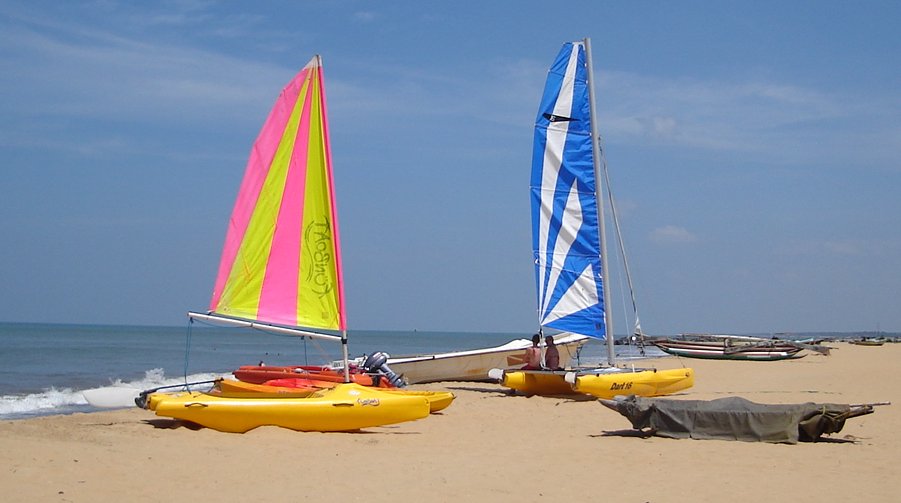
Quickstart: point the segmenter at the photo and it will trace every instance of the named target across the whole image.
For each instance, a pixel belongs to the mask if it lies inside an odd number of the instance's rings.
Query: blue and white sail
[[[550,68],[535,125],[531,182],[531,198],[533,241],[539,320],[541,326],[598,338],[607,337],[608,323],[605,319],[604,278],[603,212],[596,167],[597,147],[593,131],[590,80],[590,50],[586,41],[566,43]]]

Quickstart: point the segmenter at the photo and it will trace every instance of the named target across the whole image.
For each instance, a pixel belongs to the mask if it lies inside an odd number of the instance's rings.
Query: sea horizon
[[[725,330],[718,330],[702,332],[698,331],[690,331],[666,334],[645,334],[651,337],[669,337],[683,335],[725,334],[742,336],[765,337],[790,336],[809,336],[813,335],[832,336],[826,338],[834,338],[860,336],[875,336],[893,338],[901,338],[901,332],[873,329],[864,330],[793,330],[761,332],[749,332]],[[105,327],[121,327],[163,329],[172,329],[185,328],[187,324],[146,324],[142,323],[80,322],[76,323],[64,322],[22,321],[10,321],[0,320],[0,327],[7,325],[64,326]],[[431,333],[492,334],[510,334],[519,335],[533,333],[537,330],[525,331],[510,330],[490,331],[426,329],[411,328],[356,328],[347,330],[351,333],[359,332],[420,333],[426,334]],[[628,334],[617,334],[616,339],[628,338]]]

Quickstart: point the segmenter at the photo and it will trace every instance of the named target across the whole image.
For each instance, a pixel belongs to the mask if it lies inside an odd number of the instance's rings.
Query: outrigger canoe
[[[730,338],[724,338],[720,340],[712,340],[708,341],[667,339],[654,340],[650,342],[663,351],[676,356],[704,359],[764,361],[771,361],[802,358],[805,354],[799,354],[804,348],[796,343],[779,341],[761,340],[754,342],[735,342]]]

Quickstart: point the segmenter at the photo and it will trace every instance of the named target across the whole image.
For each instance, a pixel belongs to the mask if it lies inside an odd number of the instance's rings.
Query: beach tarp
[[[729,397],[712,400],[678,400],[645,398],[632,395],[611,400],[601,400],[602,404],[618,412],[627,418],[635,429],[648,430],[655,435],[670,438],[716,439],[795,444],[799,441],[815,441],[822,435],[840,432],[846,419],[873,412],[872,406],[854,406],[843,404],[821,404],[813,403],[791,404],[759,404],[740,397]]]

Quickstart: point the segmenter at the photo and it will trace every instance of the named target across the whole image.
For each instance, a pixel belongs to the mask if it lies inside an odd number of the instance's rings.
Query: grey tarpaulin
[[[822,435],[840,432],[846,419],[874,412],[872,405],[820,404],[813,403],[793,404],[759,404],[740,397],[730,397],[712,400],[677,400],[645,398],[632,395],[611,400],[600,400],[602,404],[618,412],[630,420],[634,429],[648,430],[655,435],[672,438],[717,439],[787,443],[793,444],[799,441],[814,441]]]

